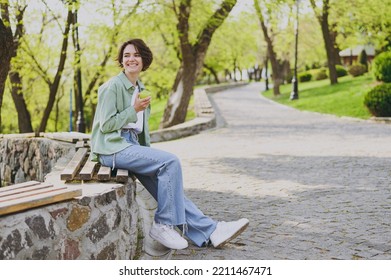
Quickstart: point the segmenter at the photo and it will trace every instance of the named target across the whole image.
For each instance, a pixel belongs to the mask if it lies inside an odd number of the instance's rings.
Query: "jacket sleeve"
[[[109,133],[121,129],[126,123],[133,122],[137,122],[137,115],[135,110],[133,106],[129,106],[120,112],[117,107],[117,98],[120,98],[120,91],[114,83],[111,83],[101,88],[100,87],[98,95],[99,96],[98,101],[99,105],[97,110],[100,110],[99,117],[100,129],[102,133]]]

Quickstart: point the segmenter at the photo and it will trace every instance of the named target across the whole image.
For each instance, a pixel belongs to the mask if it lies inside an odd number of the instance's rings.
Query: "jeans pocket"
[[[127,141],[125,142],[135,145],[139,145],[138,139],[138,135],[135,131],[131,130],[122,130],[121,132],[121,136]]]

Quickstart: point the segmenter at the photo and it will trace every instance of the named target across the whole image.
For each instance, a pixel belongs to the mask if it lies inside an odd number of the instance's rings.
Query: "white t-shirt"
[[[124,126],[123,129],[132,129],[136,131],[139,135],[143,130],[143,123],[144,111],[141,111],[137,113],[137,117],[138,119],[136,123],[129,123]],[[137,86],[134,91],[132,96],[131,105],[133,106],[138,95],[139,91],[139,87]]]

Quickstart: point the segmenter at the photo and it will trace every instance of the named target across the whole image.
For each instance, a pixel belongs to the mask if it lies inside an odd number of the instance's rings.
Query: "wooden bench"
[[[82,195],[82,189],[73,189],[71,190],[66,187],[54,187],[52,184],[35,181],[26,182],[5,187],[0,188],[0,215],[4,215],[40,206],[49,204],[74,198]]]
[[[122,169],[117,169],[111,170],[111,167],[102,166],[100,163],[91,161],[88,159],[90,154],[88,144],[88,142],[82,141],[78,141],[75,146],[76,148],[76,152],[73,157],[63,170],[60,175],[61,179],[67,182],[76,181],[109,181],[113,180],[117,182],[124,183],[128,181],[129,175],[129,171]]]
[[[11,213],[20,211],[69,199],[82,195],[82,189],[69,188],[65,186],[55,187],[50,183],[34,181],[30,181],[10,186],[0,188],[0,215],[5,215]],[[102,166],[97,162],[88,161],[90,151],[89,144],[89,138],[82,134],[73,133],[70,135],[63,133],[53,133],[46,135],[56,140],[67,141],[75,144],[76,152],[73,157],[60,174],[60,179],[65,181],[66,183],[74,181],[113,181],[124,183],[128,181],[129,175],[134,179],[136,178],[126,170],[120,169],[111,170],[110,167]]]

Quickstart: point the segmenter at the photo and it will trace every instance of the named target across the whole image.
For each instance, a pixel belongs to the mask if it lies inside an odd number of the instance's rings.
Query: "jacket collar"
[[[135,85],[132,84],[126,76],[124,72],[122,70],[118,75],[119,78],[122,82],[127,90],[131,89],[133,90],[135,89]],[[142,83],[140,79],[138,79],[137,82],[141,90],[141,91],[145,89],[145,87],[143,83]]]

